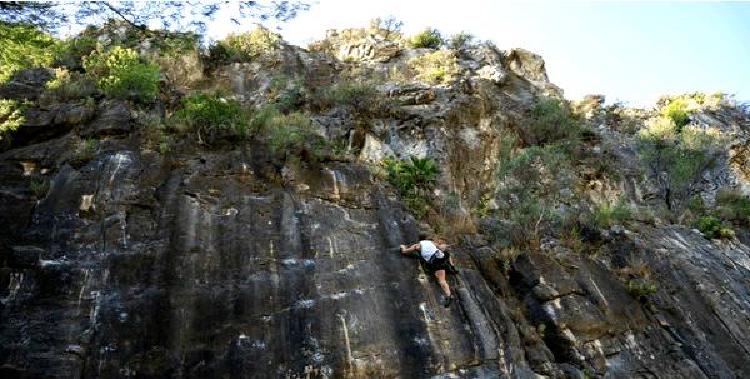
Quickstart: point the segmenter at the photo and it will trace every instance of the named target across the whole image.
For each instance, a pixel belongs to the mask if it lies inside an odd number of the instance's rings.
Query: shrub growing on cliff
[[[354,117],[361,119],[366,119],[386,114],[391,107],[390,101],[378,91],[378,90],[373,84],[366,82],[358,82],[351,80],[345,80],[333,86],[323,94],[323,101],[328,103],[346,107]]]
[[[117,46],[106,52],[96,51],[84,59],[84,69],[96,79],[97,85],[107,96],[124,99],[132,98],[141,101],[152,101],[157,97],[159,86],[159,71],[158,66],[142,62],[137,52],[131,49],[125,49]]]
[[[319,135],[314,132],[310,118],[301,113],[296,112],[288,115],[277,114],[268,120],[265,127],[269,149],[274,154],[278,156],[283,156],[284,160],[291,156],[303,158],[306,161],[315,161],[319,160],[323,157],[326,146],[326,141]]]
[[[658,291],[658,286],[653,282],[649,280],[642,278],[636,278],[628,280],[627,285],[627,289],[630,294],[638,298],[651,295]]]
[[[413,48],[424,48],[437,49],[442,45],[443,41],[442,37],[438,30],[428,28],[413,36],[409,40],[409,46]]]
[[[295,111],[301,108],[306,103],[306,95],[304,86],[301,80],[292,80],[284,75],[279,75],[272,79],[267,89],[267,96],[270,102],[281,112],[287,114]]]
[[[37,28],[28,25],[10,24],[4,22],[0,22],[0,83],[4,82],[11,78],[17,71],[30,68],[45,67],[49,66],[55,57],[53,52],[56,42],[51,36],[38,30]]]
[[[725,226],[723,224],[719,219],[713,216],[708,215],[701,217],[697,220],[695,225],[698,229],[705,237],[709,239],[724,238],[731,238],[734,236],[734,232],[732,229]]]
[[[470,47],[475,37],[471,34],[464,31],[458,33],[451,36],[448,41],[448,47],[456,51],[462,51]]]
[[[593,220],[596,225],[601,228],[606,228],[616,224],[621,224],[632,217],[632,209],[625,201],[625,199],[621,197],[615,203],[603,203],[595,208],[592,217]]]
[[[55,53],[55,63],[58,65],[67,67],[69,69],[78,69],[83,68],[83,59],[97,49],[97,42],[95,38],[84,35],[79,36],[60,41],[56,46]]]
[[[210,55],[213,60],[220,61],[240,62],[255,59],[268,52],[278,48],[282,40],[280,36],[263,27],[259,27],[249,32],[241,34],[230,34],[223,40],[210,47]]]
[[[741,192],[734,190],[723,190],[718,193],[716,198],[717,210],[718,215],[723,219],[735,222],[742,225],[746,225],[750,224],[750,199],[742,194]]]
[[[520,130],[522,139],[528,144],[533,145],[541,145],[566,140],[572,141],[577,139],[581,134],[581,129],[578,122],[572,116],[569,109],[561,100],[555,99],[546,99],[537,103],[531,111],[531,118],[529,122],[521,126]]]
[[[50,103],[51,102],[63,102],[71,100],[75,100],[85,98],[91,96],[96,93],[96,84],[90,76],[73,71],[73,73],[63,68],[59,68],[55,70],[55,77],[46,83],[47,92],[43,93],[40,102]]]
[[[386,40],[397,41],[401,39],[401,29],[403,25],[403,22],[391,16],[383,18],[380,17],[369,20],[369,26],[370,30],[375,32],[380,35]]]
[[[676,127],[678,132],[686,125],[690,122],[690,115],[688,111],[688,103],[683,99],[679,98],[671,101],[661,110],[662,115],[669,119],[674,123]]]
[[[49,190],[49,182],[45,179],[32,179],[29,184],[29,188],[33,195],[38,199],[44,198]]]
[[[7,138],[7,134],[15,130],[23,124],[25,120],[24,114],[25,106],[14,100],[4,99],[0,99],[0,141]]]
[[[441,50],[422,55],[409,60],[408,64],[409,68],[415,72],[417,79],[432,84],[449,84],[457,77],[460,72],[460,67],[457,62],[458,61],[453,51]]]
[[[218,134],[229,134],[243,136],[247,135],[249,125],[246,114],[238,102],[231,99],[226,99],[216,94],[195,93],[182,100],[182,108],[175,112],[169,121],[179,129],[194,131],[197,135],[199,143],[203,143],[205,138],[211,139]]]
[[[535,145],[519,151],[505,151],[513,145],[505,145],[501,151],[498,173],[499,186],[496,194],[498,206],[497,215],[506,221],[497,229],[499,240],[509,240],[518,246],[536,248],[542,236],[551,232],[555,232],[561,221],[562,217],[559,207],[562,202],[569,204],[575,200],[572,189],[576,177],[569,148],[561,144]],[[514,141],[513,137],[507,140]]]
[[[410,160],[405,160],[385,159],[382,163],[388,175],[388,180],[393,186],[397,188],[406,206],[418,217],[423,217],[426,212],[429,205],[429,193],[433,187],[438,173],[438,169],[434,160],[427,158],[421,158],[411,157]]]
[[[700,178],[701,173],[712,166],[722,151],[723,137],[719,132],[712,130],[705,130],[687,126],[679,129],[671,119],[664,117],[660,117],[649,122],[646,128],[641,130],[638,134],[638,150],[641,161],[652,175],[659,178],[667,197],[665,201],[670,209],[674,206],[680,207],[689,198],[688,191],[691,185]]]

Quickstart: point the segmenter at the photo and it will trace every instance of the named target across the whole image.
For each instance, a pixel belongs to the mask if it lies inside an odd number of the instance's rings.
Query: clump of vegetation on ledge
[[[0,141],[7,138],[7,134],[17,129],[24,123],[25,119],[24,112],[26,106],[15,100],[4,99],[0,99]]]
[[[182,108],[177,110],[170,119],[170,122],[177,130],[195,132],[200,144],[212,140],[217,136],[223,134],[242,136],[247,136],[249,131],[248,115],[237,101],[223,97],[218,94],[195,93],[182,100]]]
[[[382,164],[386,171],[389,181],[399,192],[404,203],[418,218],[422,218],[427,213],[430,203],[430,193],[433,189],[438,172],[438,168],[434,160],[427,158],[422,158],[412,157],[408,160],[400,160],[388,158],[383,160]]]
[[[7,81],[17,72],[23,69],[43,67],[49,67],[54,60],[54,53],[56,42],[54,38],[32,26],[21,24],[10,24],[0,21],[0,83]]]
[[[107,51],[95,51],[84,59],[83,65],[87,73],[91,74],[96,80],[97,85],[106,95],[114,98],[131,99],[146,102],[154,100],[158,96],[160,72],[158,66],[142,61],[138,53],[134,50],[117,46]]]
[[[460,67],[454,52],[446,50],[440,50],[425,54],[409,59],[408,67],[415,72],[417,79],[432,84],[449,84],[453,82],[460,73]]]
[[[423,48],[436,49],[440,47],[443,43],[443,39],[439,31],[435,29],[428,28],[413,36],[409,40],[409,46],[413,48]]]
[[[662,184],[665,195],[665,204],[671,211],[678,211],[684,208],[689,197],[689,191],[692,185],[701,178],[702,173],[713,166],[717,159],[722,153],[724,139],[719,131],[710,129],[704,129],[692,126],[686,124],[680,127],[669,114],[684,122],[679,113],[665,111],[666,116],[661,116],[649,121],[644,129],[640,130],[637,136],[639,157],[646,170],[654,177],[664,177]]]
[[[230,34],[224,39],[211,46],[209,53],[212,60],[223,62],[245,62],[256,59],[269,52],[279,48],[282,40],[280,36],[263,27],[258,27],[249,32],[241,34]]]

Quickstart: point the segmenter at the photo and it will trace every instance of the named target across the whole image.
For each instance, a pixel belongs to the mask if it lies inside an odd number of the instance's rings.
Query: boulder
[[[98,116],[92,120],[88,126],[82,130],[82,136],[88,136],[119,135],[129,133],[132,129],[132,118],[130,108],[127,102],[123,101],[110,101],[100,104],[98,112]]]

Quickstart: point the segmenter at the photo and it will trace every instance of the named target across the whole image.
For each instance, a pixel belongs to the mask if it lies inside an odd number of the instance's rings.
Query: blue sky
[[[392,15],[405,22],[404,32],[414,33],[427,26],[435,27],[447,34],[465,30],[484,40],[492,40],[502,49],[521,47],[543,55],[551,81],[564,89],[567,98],[575,99],[589,93],[606,94],[608,102],[622,100],[632,105],[645,106],[652,104],[659,95],[697,91],[734,93],[739,100],[750,100],[750,3],[685,2],[535,1],[514,2],[467,0],[456,1],[378,0],[357,1],[349,0],[321,0],[296,19],[282,26],[282,33],[288,41],[304,46],[312,41],[323,37],[326,29],[364,26],[372,17]],[[228,32],[226,28],[216,27],[210,35],[217,37]]]

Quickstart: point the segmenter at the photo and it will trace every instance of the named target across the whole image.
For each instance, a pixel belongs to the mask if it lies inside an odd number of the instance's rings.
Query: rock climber
[[[412,255],[417,251],[421,259],[425,261],[428,271],[435,275],[444,293],[443,306],[448,307],[452,303],[453,297],[450,287],[446,280],[446,273],[448,272],[453,274],[458,273],[447,250],[448,246],[442,239],[430,240],[425,233],[420,233],[419,238],[419,242],[411,245],[400,245],[400,250],[403,255]]]

